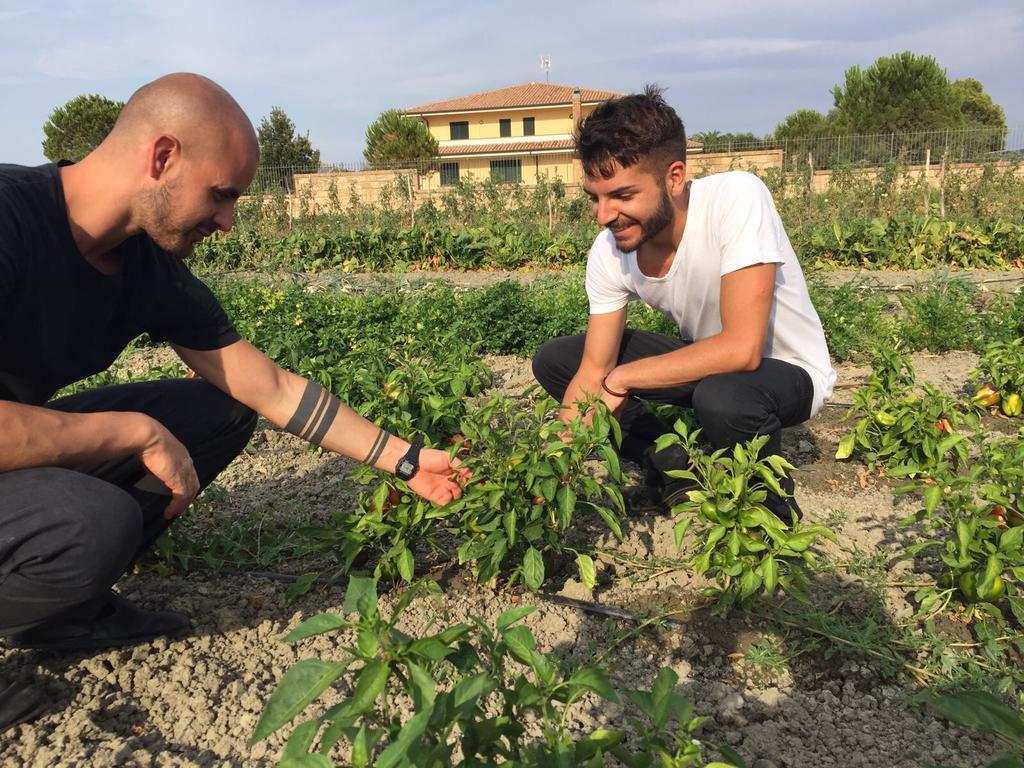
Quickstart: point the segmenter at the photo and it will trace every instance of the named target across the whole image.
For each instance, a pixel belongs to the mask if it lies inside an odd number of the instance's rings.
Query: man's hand
[[[140,454],[140,459],[147,469],[163,483],[171,491],[171,500],[164,511],[164,517],[169,520],[181,514],[197,496],[199,491],[199,483],[191,457],[183,444],[179,441],[162,425],[153,419],[154,433]]]
[[[445,451],[433,449],[422,449],[419,459],[419,471],[408,483],[409,488],[422,497],[438,505],[444,505],[461,497],[462,487],[469,479],[471,475],[469,469],[460,467],[461,463],[457,458],[451,458]]]

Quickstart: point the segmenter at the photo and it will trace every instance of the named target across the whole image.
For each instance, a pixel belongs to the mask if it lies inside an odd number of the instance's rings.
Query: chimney
[[[577,85],[574,89],[572,96],[572,112],[573,130],[574,132],[578,131],[579,126],[581,119],[581,93],[580,89]]]

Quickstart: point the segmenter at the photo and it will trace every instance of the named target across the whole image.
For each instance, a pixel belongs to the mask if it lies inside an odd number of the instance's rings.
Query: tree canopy
[[[102,142],[113,127],[124,106],[124,102],[111,100],[97,94],[79,95],[52,111],[43,126],[44,138],[42,145],[44,156],[51,161],[62,159],[77,161],[81,160]]]
[[[364,156],[370,164],[422,167],[438,154],[438,144],[423,122],[406,116],[401,110],[393,109],[383,112],[367,129]]]
[[[1006,130],[1006,120],[1002,108],[994,102],[977,79],[969,78],[950,82],[946,72],[934,58],[905,51],[894,55],[880,57],[868,67],[853,66],[846,70],[843,82],[832,87],[833,107],[826,116],[812,109],[801,109],[786,117],[774,132],[774,139],[812,138],[830,134],[881,134],[986,127]]]
[[[257,178],[259,186],[265,187],[277,184],[289,190],[293,187],[292,173],[296,171],[316,172],[320,168],[320,152],[312,146],[307,134],[297,136],[295,125],[282,108],[276,106],[271,109],[270,114],[262,119],[257,130],[257,136],[260,149],[260,164]]]

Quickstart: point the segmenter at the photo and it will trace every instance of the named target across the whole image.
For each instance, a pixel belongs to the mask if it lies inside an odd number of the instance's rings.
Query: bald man
[[[248,186],[258,164],[258,144],[251,124],[231,95],[210,80],[192,74],[171,74],[142,87],[130,98],[108,138],[81,162],[27,167],[0,164],[0,629],[9,646],[42,649],[81,649],[127,645],[188,629],[188,618],[174,613],[143,610],[112,591],[111,585],[247,444],[259,415],[312,443],[397,474],[420,496],[442,505],[460,496],[465,474],[443,451],[423,450],[374,426],[317,385],[280,368],[238,335],[210,290],[190,273],[183,260],[199,239],[231,228],[235,201]],[[107,386],[51,401],[59,388],[106,369],[131,340],[143,333],[168,344],[200,378]],[[31,689],[0,682],[0,730],[36,713]]]

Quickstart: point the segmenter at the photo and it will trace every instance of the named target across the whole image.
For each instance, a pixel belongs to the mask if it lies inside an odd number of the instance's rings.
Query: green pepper
[[[876,422],[884,426],[893,426],[896,422],[896,417],[884,410],[877,411],[874,416]]]
[[[979,574],[972,572],[965,572],[959,577],[958,584],[960,590],[970,603],[981,602],[995,603],[1004,596],[1006,590],[1005,583],[1001,576],[996,576],[991,585],[985,591],[979,591],[978,586],[980,581]]]

